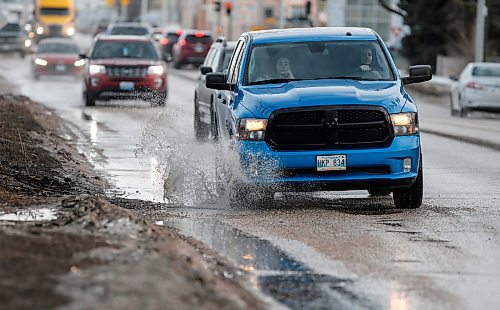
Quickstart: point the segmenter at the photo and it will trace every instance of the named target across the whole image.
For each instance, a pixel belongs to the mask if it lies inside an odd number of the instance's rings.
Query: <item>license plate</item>
[[[55,66],[55,70],[59,72],[66,71],[66,67],[65,65],[61,65],[59,64]]]
[[[119,85],[120,90],[131,91],[129,90],[134,90],[134,82],[120,82]]]
[[[203,46],[199,45],[196,45],[194,48],[195,52],[199,53],[203,52]]]
[[[346,170],[346,161],[347,163],[346,155],[328,155],[324,156],[317,156],[316,159],[317,171],[325,171],[342,170]]]

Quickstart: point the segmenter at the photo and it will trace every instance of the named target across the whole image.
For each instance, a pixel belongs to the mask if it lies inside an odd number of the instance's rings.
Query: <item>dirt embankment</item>
[[[215,253],[196,242],[182,237],[175,232],[144,221],[136,215],[105,200],[102,189],[107,185],[72,144],[69,136],[64,133],[63,122],[50,111],[22,96],[0,95],[0,216],[14,212],[20,217],[26,215],[36,218],[37,210],[48,210],[57,217],[51,220],[22,222],[0,220],[0,308],[14,309],[63,307],[69,309],[105,308],[136,309],[222,309],[249,309],[266,307],[247,286],[246,275]]]

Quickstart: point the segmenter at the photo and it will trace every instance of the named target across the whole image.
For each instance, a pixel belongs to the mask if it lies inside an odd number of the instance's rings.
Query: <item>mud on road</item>
[[[185,238],[172,229],[157,226],[142,219],[121,206],[143,204],[149,208],[160,208],[158,204],[139,201],[116,200],[119,206],[104,199],[104,189],[110,186],[103,177],[95,173],[91,166],[76,148],[70,132],[65,129],[64,122],[52,112],[22,96],[0,94],[0,308],[12,309],[61,307],[68,309],[94,308],[147,309],[170,308],[247,309],[267,307],[248,285],[247,275],[214,252],[192,239]]]

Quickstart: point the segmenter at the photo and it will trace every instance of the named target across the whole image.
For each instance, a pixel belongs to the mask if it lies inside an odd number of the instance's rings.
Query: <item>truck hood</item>
[[[288,108],[317,106],[334,105],[366,105],[383,106],[390,114],[401,112],[406,102],[407,97],[399,81],[364,81],[342,80],[316,80],[312,81],[296,81],[285,83],[248,86],[242,87],[238,95],[242,97],[241,103],[258,118],[268,118],[272,112],[279,109]]]
[[[108,59],[97,59],[91,60],[91,64],[110,66],[141,66],[160,65],[162,61],[156,60],[142,60],[133,58],[127,59],[129,58],[110,58]]]
[[[40,53],[35,55],[34,54],[34,58],[40,58],[45,60],[49,62],[50,63],[72,63],[80,59],[79,55],[77,54],[72,54],[52,53]]]

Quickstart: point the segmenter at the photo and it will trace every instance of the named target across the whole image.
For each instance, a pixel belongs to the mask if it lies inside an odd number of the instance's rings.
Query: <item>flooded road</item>
[[[500,284],[500,163],[497,151],[428,134],[422,134],[425,179],[424,205],[418,210],[394,209],[391,197],[370,198],[365,191],[333,193],[292,194],[284,193],[277,195],[275,207],[255,209],[230,209],[225,199],[216,197],[213,179],[215,148],[210,144],[196,142],[192,127],[194,81],[172,71],[169,76],[170,92],[166,107],[152,107],[142,101],[98,103],[96,107],[84,107],[81,95],[81,82],[70,78],[44,78],[34,82],[30,76],[28,59],[23,60],[13,57],[0,59],[2,74],[16,83],[20,92],[52,108],[70,123],[74,136],[70,135],[98,170],[106,174],[115,186],[108,191],[110,196],[133,198],[166,203],[154,211],[138,211],[141,215],[177,229],[182,233],[199,239],[229,258],[252,276],[252,285],[281,304],[293,309],[311,308],[358,309],[460,309],[497,308],[500,302],[497,292]],[[419,106],[423,116],[433,114],[436,123],[436,113],[447,113],[446,109],[421,102]],[[184,74],[195,75],[186,69]]]

